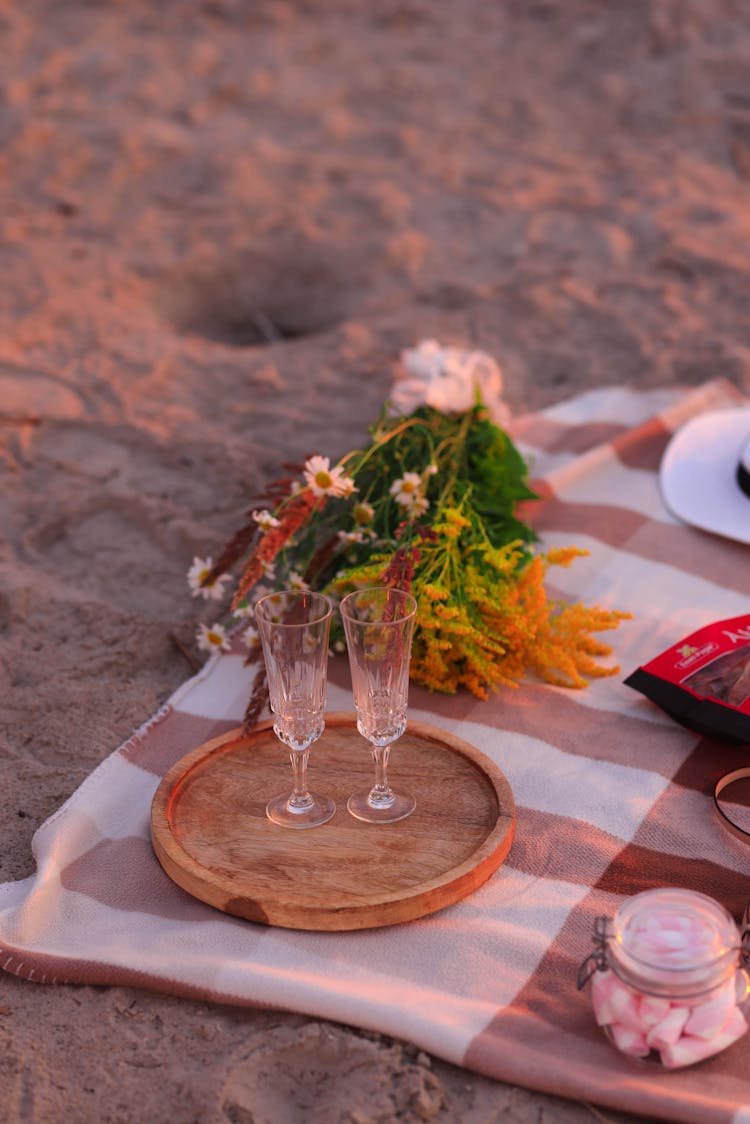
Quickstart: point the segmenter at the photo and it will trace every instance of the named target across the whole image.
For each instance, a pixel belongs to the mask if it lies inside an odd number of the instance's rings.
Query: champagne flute
[[[410,657],[417,602],[411,594],[388,587],[376,587],[353,592],[341,601],[340,610],[345,630],[359,732],[370,744],[375,767],[375,784],[369,791],[352,794],[347,803],[348,811],[358,819],[372,823],[394,822],[409,816],[417,804],[414,796],[406,792],[395,793],[390,787],[387,772],[391,744],[406,730]]]
[[[329,634],[333,603],[324,595],[302,590],[287,590],[263,596],[256,604],[255,612],[267,673],[274,732],[289,749],[293,773],[293,791],[275,797],[268,802],[265,815],[274,823],[290,828],[310,828],[327,822],[335,814],[335,803],[329,797],[310,792],[307,786],[307,771],[309,748],[323,734]]]

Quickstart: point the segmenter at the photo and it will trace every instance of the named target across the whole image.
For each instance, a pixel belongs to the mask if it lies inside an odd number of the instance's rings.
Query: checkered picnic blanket
[[[160,778],[173,763],[205,740],[240,724],[251,675],[239,653],[216,656],[153,719],[106,759],[34,836],[35,875],[0,887],[0,963],[5,970],[34,981],[133,985],[240,1005],[270,1005],[402,1037],[451,1062],[519,1085],[676,1121],[750,1121],[750,1036],[700,1066],[673,1072],[629,1060],[610,1047],[595,1024],[587,998],[576,990],[576,968],[590,951],[594,918],[613,914],[628,895],[659,885],[682,886],[709,893],[739,918],[750,894],[749,853],[721,824],[712,809],[711,789],[719,774],[744,762],[743,750],[685,730],[621,681],[628,672],[702,625],[748,611],[750,551],[745,547],[682,525],[664,508],[658,488],[658,466],[670,434],[696,413],[745,401],[722,379],[695,391],[600,389],[513,422],[511,434],[532,463],[532,478],[543,497],[529,515],[546,546],[577,545],[591,552],[567,569],[553,569],[556,594],[634,613],[633,619],[608,635],[623,673],[575,692],[531,682],[481,703],[469,695],[443,696],[412,688],[409,716],[452,732],[479,748],[501,768],[513,787],[518,815],[516,838],[504,865],[473,894],[447,909],[408,924],[360,932],[321,933],[263,927],[220,913],[177,888],[160,868],[150,845],[150,804]],[[337,672],[329,685],[328,708],[351,710],[351,695]]]

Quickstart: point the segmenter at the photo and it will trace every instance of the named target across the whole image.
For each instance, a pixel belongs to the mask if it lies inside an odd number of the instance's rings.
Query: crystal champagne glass
[[[347,808],[354,817],[370,823],[394,822],[411,814],[417,804],[414,796],[407,792],[394,792],[389,785],[387,772],[391,744],[404,733],[407,723],[409,668],[417,602],[411,594],[388,587],[376,587],[355,591],[341,601],[340,610],[345,630],[359,733],[370,743],[375,767],[375,784],[369,791],[356,793],[349,797]]]
[[[335,814],[335,804],[329,797],[308,791],[307,772],[309,748],[323,734],[327,674],[328,642],[333,603],[324,595],[307,591],[289,590],[266,595],[256,603],[255,612],[267,672],[271,710],[274,716],[273,727],[278,738],[289,748],[293,774],[293,790],[270,799],[265,813],[273,823],[292,828],[309,828],[325,823]]]

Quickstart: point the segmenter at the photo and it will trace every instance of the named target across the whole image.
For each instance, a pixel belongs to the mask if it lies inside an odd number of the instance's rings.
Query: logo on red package
[[[677,654],[682,657],[675,666],[680,669],[685,669],[703,661],[706,657],[719,650],[719,645],[711,640],[698,648],[687,644],[680,646],[677,650]]]

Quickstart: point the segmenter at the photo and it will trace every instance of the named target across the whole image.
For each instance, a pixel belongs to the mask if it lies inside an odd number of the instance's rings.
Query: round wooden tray
[[[353,713],[327,713],[324,736],[310,749],[309,786],[335,798],[337,813],[325,826],[297,831],[271,824],[264,814],[268,798],[292,788],[289,758],[268,721],[247,734],[240,728],[203,744],[174,765],[159,785],[152,804],[151,832],[154,851],[167,874],[190,894],[227,913],[267,925],[312,930],[349,930],[390,925],[427,915],[470,894],[500,866],[509,851],[515,828],[515,804],[508,780],[486,756],[466,742],[431,725],[413,722],[392,749],[389,779],[393,787],[409,788],[417,797],[417,810],[408,818],[393,824],[370,825],[354,819],[345,808],[350,792],[372,786],[373,768],[369,747],[357,731]]]

